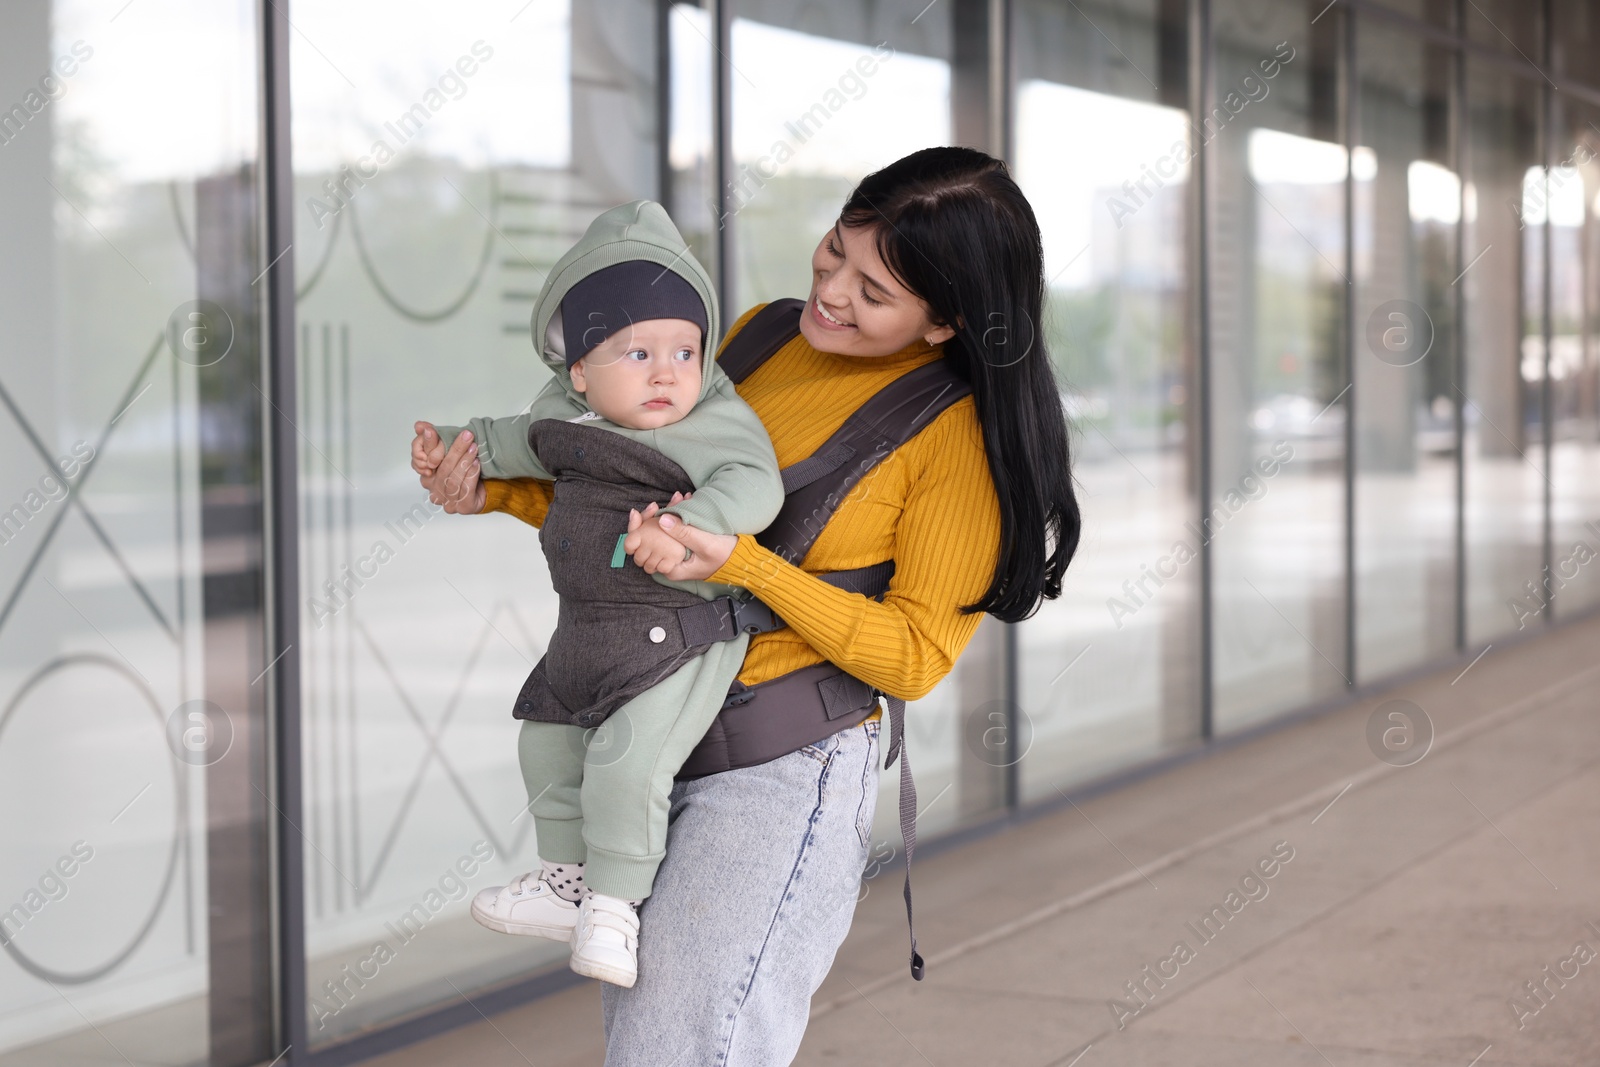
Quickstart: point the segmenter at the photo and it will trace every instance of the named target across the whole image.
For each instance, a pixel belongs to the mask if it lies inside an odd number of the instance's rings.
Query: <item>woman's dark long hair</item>
[[[971,385],[1001,514],[1000,553],[991,584],[979,602],[962,607],[963,613],[986,612],[1011,623],[1034,615],[1043,600],[1060,596],[1065,571],[1079,543],[1081,519],[1072,479],[1066,418],[1041,329],[1045,287],[1042,238],[1033,210],[1002,162],[972,148],[938,147],[915,152],[866,177],[847,199],[839,218],[844,227],[872,227],[879,254],[898,280],[929,305],[934,320],[957,330],[944,347],[944,356]]]

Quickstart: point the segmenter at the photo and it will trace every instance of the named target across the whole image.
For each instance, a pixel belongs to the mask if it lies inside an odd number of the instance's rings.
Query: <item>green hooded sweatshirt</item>
[[[531,451],[528,427],[540,419],[582,420],[588,426],[610,430],[659,451],[682,467],[696,488],[691,499],[664,509],[698,528],[720,534],[757,533],[766,527],[781,508],[784,496],[777,458],[763,425],[713,358],[720,335],[719,310],[710,279],[660,204],[642,199],[601,213],[581,240],[556,263],[541,289],[531,320],[533,341],[553,375],[525,414],[504,418],[473,418],[466,427],[475,434],[483,477],[552,479]],[[582,279],[599,270],[634,259],[657,263],[689,282],[705,304],[708,327],[703,347],[701,387],[697,403],[682,420],[662,427],[642,430],[620,426],[596,414],[572,385],[566,363],[559,308],[565,295]],[[439,426],[446,448],[464,428]],[[706,596],[715,594],[702,583],[680,583]]]

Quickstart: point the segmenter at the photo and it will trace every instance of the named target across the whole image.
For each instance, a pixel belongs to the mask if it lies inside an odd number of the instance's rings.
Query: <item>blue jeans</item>
[[[608,1067],[780,1067],[793,1061],[807,1024],[811,997],[823,980],[850,926],[867,858],[877,792],[879,720],[870,720],[771,762],[676,784],[671,793],[666,856],[640,914],[639,979],[633,988],[601,987]]]

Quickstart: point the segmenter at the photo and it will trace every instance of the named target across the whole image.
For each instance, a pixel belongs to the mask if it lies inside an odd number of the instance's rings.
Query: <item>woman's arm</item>
[[[883,602],[840,590],[763,548],[750,535],[742,535],[708,580],[747,587],[828,660],[889,694],[911,700],[927,695],[949,672],[978,627],[982,614],[960,614],[959,607],[978,601],[989,586],[998,555],[1000,522],[998,503],[971,406],[963,404],[951,409],[907,446],[918,468],[895,534],[896,571]],[[663,522],[663,526],[700,555],[717,562],[732,540]],[[678,574],[676,564],[661,569],[671,577],[702,577],[692,573]]]
[[[532,478],[496,479],[483,480],[475,442],[470,433],[460,434],[445,448],[432,424],[417,422],[411,462],[433,503],[441,505],[451,514],[476,514],[500,510],[534,526],[542,526],[553,496],[553,483]]]
[[[482,513],[501,511],[536,527],[542,526],[553,496],[553,482],[529,478],[511,479],[484,479],[485,498]]]

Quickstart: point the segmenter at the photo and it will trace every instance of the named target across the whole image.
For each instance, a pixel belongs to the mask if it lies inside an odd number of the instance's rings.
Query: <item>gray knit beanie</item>
[[[683,319],[699,325],[703,342],[708,320],[705,306],[692,285],[680,275],[653,262],[632,259],[600,270],[575,283],[562,300],[559,315],[562,324],[565,361],[569,368],[597,345],[634,323],[654,319]]]

